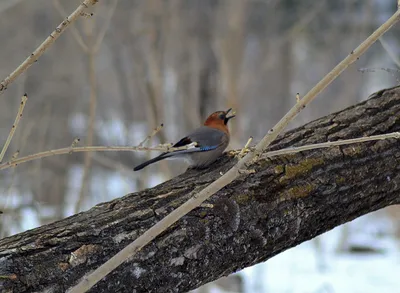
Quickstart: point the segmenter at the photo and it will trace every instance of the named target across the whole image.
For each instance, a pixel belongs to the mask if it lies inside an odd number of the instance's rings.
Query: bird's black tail
[[[143,163],[137,166],[132,170],[137,171],[138,171],[153,163],[157,162],[166,158],[172,155],[170,154],[172,153],[163,153],[158,156]]]

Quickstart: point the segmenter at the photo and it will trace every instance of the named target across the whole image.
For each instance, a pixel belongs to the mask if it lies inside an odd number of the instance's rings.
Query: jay
[[[167,158],[181,158],[189,162],[190,165],[195,168],[202,168],[207,166],[214,162],[223,152],[229,144],[230,136],[227,124],[229,120],[236,115],[227,116],[231,110],[231,108],[226,111],[218,111],[211,114],[204,123],[204,125],[196,129],[173,145],[175,147],[189,146],[188,149],[174,151],[172,152],[165,152],[156,157],[145,162],[135,167],[133,170],[138,171],[151,164]]]

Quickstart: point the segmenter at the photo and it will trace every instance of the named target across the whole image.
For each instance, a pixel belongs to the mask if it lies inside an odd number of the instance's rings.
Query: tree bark
[[[315,150],[272,158],[260,157],[250,168],[256,171],[252,174],[245,174],[213,196],[208,202],[214,205],[197,208],[179,221],[134,257],[128,260],[95,286],[90,292],[184,292],[241,269],[266,260],[281,252],[362,215],[390,205],[400,203],[400,142],[394,138],[378,141]],[[83,276],[100,265],[189,198],[219,177],[221,172],[227,171],[236,161],[229,153],[223,157],[210,168],[202,170],[189,170],[176,178],[150,189],[135,193],[98,205],[87,211],[53,223],[0,240],[0,288],[2,292],[64,292],[79,281]],[[286,147],[393,132],[400,130],[400,87],[379,91],[366,101],[337,113],[322,118],[290,131],[278,138],[270,149],[278,149]]]

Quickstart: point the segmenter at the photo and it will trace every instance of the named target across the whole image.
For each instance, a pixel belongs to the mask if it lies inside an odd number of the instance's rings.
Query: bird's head
[[[211,114],[206,120],[204,124],[206,126],[225,129],[225,127],[227,131],[227,124],[229,120],[235,117],[234,112],[229,116],[227,115],[231,112],[232,108],[231,108],[226,111],[217,111]]]

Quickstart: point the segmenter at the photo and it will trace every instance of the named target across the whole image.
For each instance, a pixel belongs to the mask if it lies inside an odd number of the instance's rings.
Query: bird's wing
[[[183,138],[173,145],[173,147],[178,147],[187,146],[196,142],[197,146],[193,145],[186,149],[169,152],[162,153],[158,156],[135,167],[134,170],[137,171],[145,167],[150,164],[154,163],[163,159],[171,157],[186,155],[190,153],[203,152],[214,150],[221,147],[223,151],[229,142],[229,135],[222,131],[217,129],[206,126],[203,126],[198,128],[188,135]]]
[[[188,145],[194,142],[192,141],[191,140],[189,136],[187,136],[183,138],[173,145],[173,147],[180,147]]]
[[[188,135],[176,143],[173,147],[179,147],[191,144],[196,141],[197,145],[194,149],[198,151],[207,151],[215,149],[223,143],[227,138],[225,133],[217,129],[205,126],[203,126],[198,128]]]

